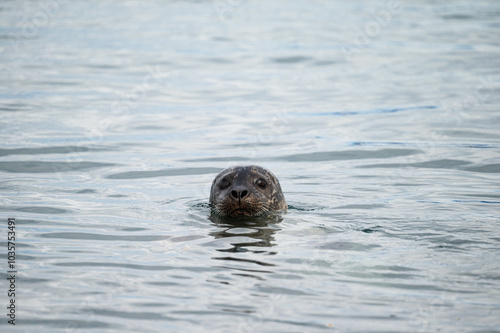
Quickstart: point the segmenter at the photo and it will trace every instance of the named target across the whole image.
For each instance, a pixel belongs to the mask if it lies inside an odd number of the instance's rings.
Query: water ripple
[[[179,268],[174,266],[156,265],[146,265],[132,264],[105,262],[60,262],[52,264],[56,266],[71,267],[104,267],[108,268],[111,267],[132,269],[136,270],[155,271],[166,271],[175,270]],[[211,268],[195,266],[182,266],[182,270],[194,272],[210,272],[216,270],[216,268]]]
[[[282,156],[275,159],[293,162],[300,161],[323,161],[344,160],[367,159],[392,158],[397,157],[414,155],[422,152],[421,150],[409,149],[382,149],[378,150],[356,150],[340,151],[318,152]]]
[[[59,162],[37,161],[34,160],[30,161],[12,161],[0,162],[0,171],[5,171],[13,173],[52,173],[65,172],[78,171],[90,169],[107,167],[116,165],[110,163],[88,162]]]
[[[156,241],[165,240],[171,238],[168,236],[138,235],[130,236],[123,236],[108,234],[85,233],[81,232],[57,232],[53,233],[48,233],[40,234],[40,237],[45,238],[71,239],[88,240],[93,240],[116,241],[137,241],[141,242],[148,241]]]
[[[325,112],[298,113],[297,115],[306,116],[346,116],[359,115],[376,114],[399,113],[397,112],[416,110],[436,109],[438,107],[434,105],[429,105],[425,106],[402,107],[398,108],[379,108],[370,110],[360,111],[347,111]]]
[[[157,170],[149,171],[132,171],[112,174],[107,176],[108,179],[134,179],[149,178],[158,177],[173,176],[188,175],[209,174],[213,174],[218,172],[222,169],[218,168],[200,167],[191,167],[189,168],[173,168]]]
[[[0,207],[0,211],[13,211],[29,213],[42,214],[62,214],[71,213],[72,211],[68,209],[66,209],[44,206],[33,206],[15,207],[3,206],[5,207]]]
[[[54,147],[49,147],[27,148],[18,148],[4,149],[0,149],[0,156],[17,155],[29,155],[52,154],[67,154],[89,152],[108,151],[111,149],[99,147],[75,146],[56,146]]]
[[[411,163],[397,163],[391,164],[389,163],[371,164],[360,166],[358,168],[396,168],[413,167],[417,168],[440,169],[454,169],[482,173],[500,173],[500,164],[486,164],[477,166],[471,166],[471,162],[461,160],[445,159],[441,159],[439,160],[435,160],[423,162]]]

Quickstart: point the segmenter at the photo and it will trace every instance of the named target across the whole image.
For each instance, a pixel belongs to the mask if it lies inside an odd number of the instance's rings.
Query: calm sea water
[[[1,312],[0,331],[8,332],[500,332],[500,3],[496,1],[265,1],[261,0],[173,1],[4,1],[0,3],[0,112]],[[280,220],[243,220],[229,223],[211,220],[207,204],[211,181],[217,172],[229,166],[253,163],[268,167],[279,177],[290,209]],[[16,218],[16,327],[8,323],[7,217]]]

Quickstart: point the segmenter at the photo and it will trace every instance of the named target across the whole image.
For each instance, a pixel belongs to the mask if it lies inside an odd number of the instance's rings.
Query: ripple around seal
[[[149,171],[132,171],[112,174],[107,176],[108,179],[132,179],[151,178],[155,177],[178,176],[188,175],[211,174],[216,173],[220,171],[220,168],[215,168],[205,167],[207,168],[199,167],[193,167],[191,168],[176,168],[164,169]]]

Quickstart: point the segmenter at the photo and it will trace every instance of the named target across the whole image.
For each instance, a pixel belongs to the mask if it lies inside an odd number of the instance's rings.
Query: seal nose
[[[236,199],[242,199],[248,195],[248,191],[245,189],[236,189],[231,191],[231,196]]]

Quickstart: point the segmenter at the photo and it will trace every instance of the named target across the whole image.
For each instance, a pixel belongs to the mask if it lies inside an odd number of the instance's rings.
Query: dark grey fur
[[[278,180],[272,172],[260,166],[253,165],[249,166],[243,166],[231,167],[220,172],[215,178],[212,184],[209,202],[213,207],[216,214],[222,216],[263,216],[273,213],[277,213],[286,211],[287,205]],[[262,179],[268,185],[264,187],[258,186],[263,184]]]

